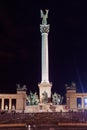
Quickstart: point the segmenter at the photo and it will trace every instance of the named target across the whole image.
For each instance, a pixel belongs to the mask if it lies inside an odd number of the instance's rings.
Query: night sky
[[[52,82],[53,83],[52,92],[57,92],[63,95],[65,94],[65,84],[68,83],[70,84],[73,80],[77,85],[77,92],[87,92],[87,16],[86,12],[87,10],[86,3],[80,3],[80,1],[75,0],[63,1],[59,1],[57,0],[52,2],[48,0],[40,1],[35,2],[31,0],[20,0],[14,1],[10,0],[6,2],[3,0],[3,2],[0,2],[0,93],[15,93],[16,91],[16,84],[21,84],[21,86],[26,83],[29,92],[30,90],[34,92],[37,91],[38,93],[38,84],[41,80],[41,36],[39,27],[41,23],[40,13],[40,9],[49,9],[49,14],[48,23],[50,24],[49,41],[49,72],[50,82]]]

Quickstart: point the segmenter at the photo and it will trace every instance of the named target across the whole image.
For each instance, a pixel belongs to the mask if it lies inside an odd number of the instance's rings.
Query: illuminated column
[[[12,107],[11,102],[11,98],[9,98],[9,110],[11,110],[11,105]]]
[[[49,25],[40,25],[40,29],[42,37],[42,81],[40,82],[49,82],[49,73],[48,60],[48,37],[49,29]]]
[[[4,98],[2,98],[2,108],[0,109],[4,110]]]
[[[48,12],[48,10],[46,10],[46,14],[45,15],[41,9],[41,18],[43,18],[42,23],[40,26],[40,30],[42,38],[42,50],[41,48],[42,52],[42,56],[41,59],[42,57],[41,62],[42,60],[41,68],[41,72],[42,70],[41,75],[41,83],[37,86],[39,86],[40,93],[39,91],[40,95],[40,102],[42,102],[42,97],[44,92],[46,92],[48,96],[48,99],[52,98],[51,97],[51,87],[52,85],[49,81],[49,71],[48,56],[48,36],[50,25],[47,24]]]
[[[84,97],[82,97],[82,109],[84,112]]]

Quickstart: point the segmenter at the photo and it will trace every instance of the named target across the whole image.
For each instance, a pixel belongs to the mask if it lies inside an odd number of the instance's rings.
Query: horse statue
[[[58,105],[62,104],[63,100],[63,97],[59,94],[58,94],[55,92],[52,96],[52,102],[54,105]]]
[[[27,96],[27,105],[38,105],[39,101],[39,100],[38,96],[36,92],[34,93],[30,92],[30,95]]]

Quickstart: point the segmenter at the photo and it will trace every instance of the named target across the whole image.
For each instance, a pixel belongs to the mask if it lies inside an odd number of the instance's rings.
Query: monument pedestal
[[[51,91],[52,83],[48,82],[40,82],[42,83],[38,84],[39,90],[40,99],[40,103],[44,102],[41,100],[43,100],[43,96],[44,92],[46,93],[48,98],[48,102],[51,102]]]

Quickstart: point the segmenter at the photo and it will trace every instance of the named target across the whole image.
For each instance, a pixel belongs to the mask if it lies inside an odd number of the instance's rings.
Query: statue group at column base
[[[48,82],[42,82],[38,84],[39,90],[40,99],[40,103],[47,103],[51,102],[51,93],[52,83]]]
[[[37,92],[33,93],[32,94],[31,90],[29,95],[27,95],[26,104],[27,105],[38,105],[39,103],[42,104],[47,104],[52,103],[54,105],[61,105],[63,101],[63,97],[59,94],[56,93],[56,92],[53,94],[51,94],[51,91],[52,83],[46,82],[40,82],[42,83],[38,84],[39,88],[39,93],[40,91],[39,96],[38,96]]]

